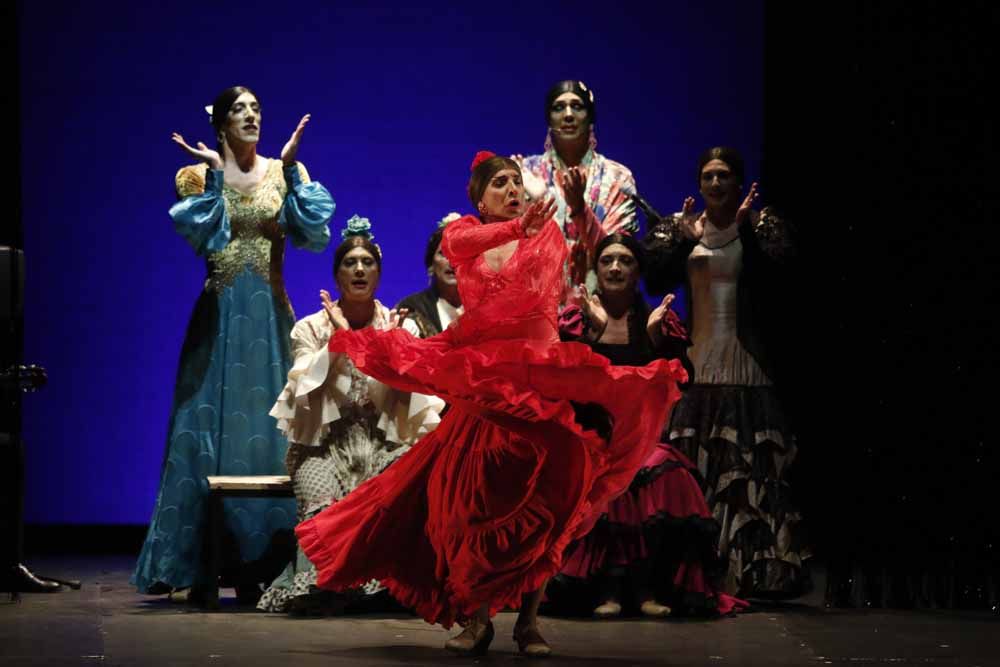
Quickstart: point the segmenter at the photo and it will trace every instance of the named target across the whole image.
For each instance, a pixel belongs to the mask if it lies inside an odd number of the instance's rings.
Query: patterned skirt
[[[289,448],[286,464],[293,483],[300,521],[314,517],[328,507],[342,499],[362,481],[375,477],[407,450],[406,446],[386,446],[383,433],[377,429],[377,414],[365,419],[352,420],[350,416],[335,423],[328,438],[322,446],[308,446],[292,443]],[[388,602],[388,594],[376,579],[362,585],[335,593],[318,589],[316,568],[299,548],[294,559],[264,592],[257,604],[257,610],[271,612],[301,611],[331,613],[339,609],[377,607],[377,599]],[[359,457],[357,451],[367,451],[369,456]],[[344,408],[345,414],[354,414],[349,408]]]
[[[759,386],[692,384],[675,408],[666,436],[673,446],[695,463],[710,511],[721,527],[718,548],[728,561],[725,591],[732,594],[779,599],[796,597],[808,591],[812,586],[804,562],[810,555],[800,525],[801,517],[795,506],[788,481],[788,472],[797,452],[796,441],[772,387]]]

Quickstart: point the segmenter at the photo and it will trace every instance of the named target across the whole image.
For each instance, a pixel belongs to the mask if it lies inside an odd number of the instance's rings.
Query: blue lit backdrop
[[[257,90],[263,105],[261,154],[275,158],[302,113],[313,114],[298,157],[335,197],[334,238],[353,212],[370,217],[387,261],[378,297],[389,304],[426,284],[421,252],[436,220],[451,210],[470,211],[464,192],[470,159],[477,149],[526,154],[540,152],[545,130],[543,98],[549,86],[562,78],[581,78],[597,93],[599,151],[633,169],[641,193],[664,213],[695,192],[694,159],[707,145],[732,144],[746,153],[750,178],[756,177],[762,146],[762,2],[681,3],[486,2],[482,3],[234,2],[114,2],[21,3],[23,221],[27,259],[25,360],[46,366],[51,384],[25,401],[25,435],[28,442],[26,520],[31,523],[146,523],[154,502],[179,351],[187,323],[204,278],[204,263],[174,231],[166,212],[174,200],[173,173],[189,160],[170,140],[171,132],[212,143],[205,107],[223,87],[241,83]],[[285,280],[298,317],[318,309],[318,289],[330,286],[332,247],[319,256],[288,247]]]

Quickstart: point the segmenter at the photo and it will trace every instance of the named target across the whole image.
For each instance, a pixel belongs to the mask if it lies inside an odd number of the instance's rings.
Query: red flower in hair
[[[495,156],[496,154],[490,151],[480,151],[476,153],[470,167],[470,171],[472,171],[480,164],[484,161],[490,158]]]

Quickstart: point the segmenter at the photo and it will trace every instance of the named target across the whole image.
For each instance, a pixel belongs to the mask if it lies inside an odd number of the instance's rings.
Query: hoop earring
[[[551,134],[551,128],[547,128],[546,135],[543,146],[545,152],[547,153],[553,150],[553,146]]]
[[[593,124],[591,124],[589,130],[589,138],[588,143],[591,151],[596,152],[597,144],[597,140]]]

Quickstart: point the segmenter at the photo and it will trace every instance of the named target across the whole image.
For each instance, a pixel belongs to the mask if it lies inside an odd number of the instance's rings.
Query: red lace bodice
[[[524,238],[520,219],[487,224],[472,216],[467,216],[448,224],[443,236],[442,251],[455,269],[465,314],[460,318],[453,334],[458,342],[510,337],[512,332],[519,338],[558,340],[557,314],[563,290],[563,266],[567,252],[565,240],[554,220],[549,220],[538,234],[530,238]],[[519,244],[513,254],[497,272],[487,265],[484,254],[487,250],[517,239]]]

